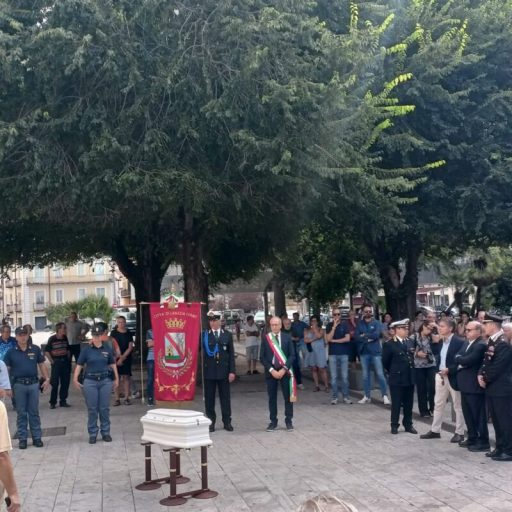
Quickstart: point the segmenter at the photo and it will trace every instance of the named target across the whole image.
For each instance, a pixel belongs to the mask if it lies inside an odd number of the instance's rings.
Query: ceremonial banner
[[[155,365],[154,390],[155,400],[180,401],[194,400],[195,391],[198,349],[200,337],[200,329],[201,307],[199,303],[173,303],[168,304],[150,303],[151,322],[153,331]]]

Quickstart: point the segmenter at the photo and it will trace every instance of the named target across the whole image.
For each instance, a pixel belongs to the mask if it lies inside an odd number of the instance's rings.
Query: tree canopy
[[[388,308],[398,317],[414,310],[418,265],[422,254],[434,253],[441,247],[455,252],[465,245],[510,242],[510,99],[511,2],[422,0],[335,3],[305,0],[165,1],[98,0],[0,1],[0,227],[9,242],[0,252],[0,262],[30,264],[105,254],[111,256],[134,286],[138,300],[158,300],[163,275],[171,261],[183,265],[186,300],[207,300],[208,285],[250,275],[265,265],[288,270],[296,283],[321,300],[341,294],[349,284],[350,259],[375,261],[386,292]],[[336,268],[335,286],[325,276]],[[326,243],[338,232],[335,246]],[[350,240],[343,228],[350,224]]]

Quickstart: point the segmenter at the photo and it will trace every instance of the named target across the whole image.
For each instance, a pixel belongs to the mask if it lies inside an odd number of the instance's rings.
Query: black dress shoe
[[[19,446],[18,444],[19,449],[26,449],[27,447],[27,440],[19,440]]]
[[[44,446],[43,441],[40,439],[34,439],[33,442],[33,446],[40,448]]]
[[[398,434],[398,428],[396,427],[391,427],[391,434]]]
[[[435,433],[431,431],[430,431],[425,434],[421,435],[420,436],[421,439],[437,439],[441,438],[441,434],[439,433]]]
[[[212,423],[209,427],[209,432],[215,432],[215,425],[213,424]]]
[[[277,430],[277,425],[278,424],[270,422],[266,429],[267,432],[273,432]]]
[[[417,430],[412,426],[408,426],[410,427],[405,427],[405,431],[412,434],[418,434]]]
[[[472,446],[476,444],[473,442],[471,442],[467,439],[458,443],[460,447],[466,448],[470,448],[468,447]]]
[[[470,445],[468,446],[468,450],[472,452],[488,452],[490,448],[490,446],[489,445],[485,445],[473,444],[475,445]]]
[[[497,461],[512,461],[512,455],[510,455],[505,453],[501,453],[501,454],[494,456],[491,457],[492,460]]]
[[[56,404],[50,404],[50,409],[55,409],[56,408]]]
[[[64,402],[60,404],[60,407],[68,408],[72,406],[66,402]]]
[[[90,436],[89,439],[89,444],[96,444],[97,439],[96,436]]]
[[[105,442],[112,442],[112,437],[108,434],[104,434],[106,435],[102,435],[102,440]]]
[[[499,451],[501,450],[493,449],[495,450],[490,451],[485,454],[486,457],[491,457],[491,458],[496,456],[500,456],[503,452]]]
[[[224,430],[225,430],[230,432],[234,430],[234,429],[231,424],[232,423],[226,423],[228,424],[224,424]]]
[[[292,422],[286,422],[286,428],[288,432],[290,432],[294,431],[294,428]]]
[[[451,443],[459,443],[463,441],[464,441],[464,435],[462,435],[455,433],[450,440]]]

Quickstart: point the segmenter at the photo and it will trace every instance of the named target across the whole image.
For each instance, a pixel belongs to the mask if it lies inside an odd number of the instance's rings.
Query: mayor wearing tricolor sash
[[[292,368],[295,357],[295,350],[290,335],[281,331],[282,323],[280,317],[272,317],[270,321],[270,332],[262,335],[262,340],[260,352],[260,360],[264,367],[266,380],[269,404],[270,422],[266,430],[270,432],[276,431],[278,422],[277,411],[277,395],[278,387],[280,386],[283,394],[285,405],[285,422],[287,431],[293,431],[293,404],[296,400],[296,383]]]

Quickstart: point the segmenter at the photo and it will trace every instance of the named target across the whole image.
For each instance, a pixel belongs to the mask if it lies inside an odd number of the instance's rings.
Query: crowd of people
[[[474,320],[464,311],[457,320],[450,315],[418,312],[413,322],[408,319],[395,321],[387,313],[380,321],[374,317],[372,305],[364,304],[358,315],[352,310],[343,320],[341,309],[334,309],[332,321],[323,330],[319,316],[312,316],[307,324],[295,313],[292,320],[286,316],[270,318],[258,342],[253,317],[249,316],[242,330],[251,341],[247,348],[248,374],[259,373],[255,366],[259,344],[260,361],[263,365],[269,398],[270,426],[266,429],[271,432],[277,428],[276,389],[281,388],[285,403],[285,422],[288,430],[292,430],[294,386],[303,390],[302,375],[306,368],[312,369],[313,391],[331,392],[331,405],[336,405],[340,399],[346,404],[353,404],[349,391],[349,366],[359,360],[361,366],[364,396],[357,403],[371,403],[372,367],[376,375],[383,403],[391,406],[391,434],[398,434],[400,415],[403,411],[402,423],[406,432],[417,434],[412,421],[415,390],[419,416],[432,419],[430,430],[419,437],[424,440],[440,438],[447,405],[451,400],[455,417],[455,431],[449,441],[473,452],[483,452],[494,461],[512,461],[512,323],[499,316],[479,311]],[[491,451],[488,429],[489,419],[493,424],[496,435],[496,447]]]
[[[13,407],[17,416],[17,426],[18,448],[27,449],[29,433],[34,447],[44,447],[39,410],[40,393],[51,387],[49,398],[50,409],[69,408],[68,397],[72,371],[72,359],[76,363],[72,382],[83,394],[87,406],[89,443],[94,444],[99,431],[104,442],[111,442],[109,414],[112,390],[115,392],[114,406],[122,404],[118,390],[121,384],[124,395],[124,405],[131,405],[131,371],[134,334],[126,327],[126,319],[122,315],[117,318],[115,327],[110,332],[107,323],[98,322],[91,329],[92,338],[89,343],[84,343],[90,326],[80,320],[74,311],[66,320],[55,325],[55,332],[41,349],[31,341],[32,327],[28,325],[15,328],[15,336],[11,337],[11,327],[5,324],[1,326],[0,347],[0,387],[6,395],[11,397]],[[50,373],[45,361],[50,362]]]

